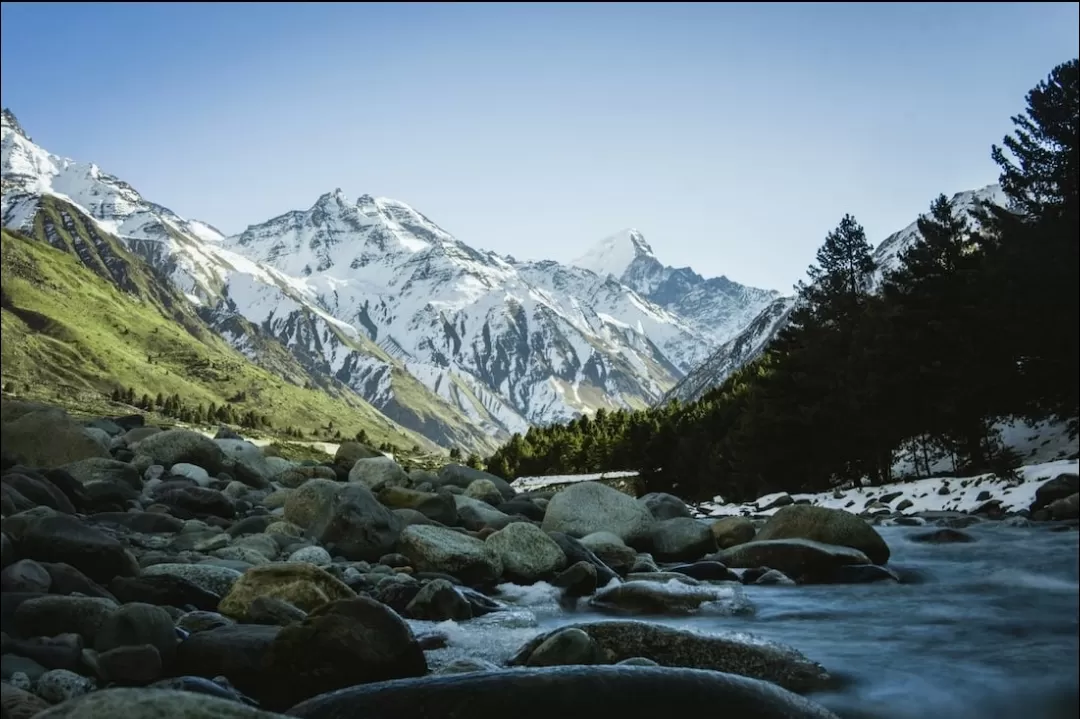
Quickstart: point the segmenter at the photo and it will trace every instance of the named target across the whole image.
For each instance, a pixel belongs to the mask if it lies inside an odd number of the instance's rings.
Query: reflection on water
[[[748,618],[705,614],[687,618],[654,618],[661,623],[706,631],[740,630],[792,645],[844,680],[842,689],[814,697],[846,719],[1053,719],[1077,716],[1080,586],[1077,532],[1052,532],[1048,526],[1027,529],[988,523],[964,530],[979,538],[976,543],[939,545],[912,543],[907,538],[920,528],[880,528],[893,553],[891,563],[909,583],[802,587],[746,587],[758,611]],[[437,628],[450,634],[451,645],[443,658],[471,654],[502,661],[539,629],[519,613],[506,626],[493,614],[481,625],[444,623]],[[515,589],[503,599],[531,608],[541,629],[598,617],[594,614],[559,610],[556,590],[545,585]]]

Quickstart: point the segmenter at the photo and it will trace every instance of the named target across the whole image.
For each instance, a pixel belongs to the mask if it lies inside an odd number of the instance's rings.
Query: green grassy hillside
[[[252,412],[268,417],[273,429],[297,428],[307,436],[330,423],[347,438],[364,428],[373,443],[389,442],[398,447],[434,448],[432,442],[394,423],[349,390],[308,374],[277,342],[265,342],[274,373],[256,365],[207,328],[187,302],[114,240],[90,227],[70,228],[70,215],[61,224],[53,206],[39,216],[38,227],[57,248],[23,234],[3,231],[0,250],[2,341],[0,371],[4,388],[21,397],[51,402],[85,412],[120,412],[132,409],[109,399],[115,389],[133,388],[136,396],[177,395],[189,406],[230,403],[239,412]]]

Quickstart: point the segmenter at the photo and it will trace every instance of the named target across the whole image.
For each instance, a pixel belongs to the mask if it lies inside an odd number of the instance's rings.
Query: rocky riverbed
[[[731,717],[1052,717],[1076,714],[1077,594],[1076,475],[1066,472],[1041,482],[1030,507],[994,522],[955,512],[857,514],[791,500],[767,517],[695,518],[683,501],[666,494],[638,499],[589,481],[558,492],[518,492],[498,477],[457,465],[409,473],[379,452],[348,442],[324,465],[288,462],[224,431],[217,440],[189,430],[158,430],[136,416],[77,422],[59,410],[12,402],[2,406],[2,708],[4,717],[354,717],[534,717],[682,713],[720,704]],[[1065,520],[1030,522],[1028,514]]]

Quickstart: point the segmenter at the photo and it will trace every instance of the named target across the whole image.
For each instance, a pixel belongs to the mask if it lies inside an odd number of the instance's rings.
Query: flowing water
[[[795,647],[840,678],[842,688],[813,696],[845,719],[1053,719],[1077,716],[1080,586],[1077,531],[1053,531],[1047,526],[1020,528],[989,522],[965,529],[979,541],[966,544],[923,544],[911,542],[909,536],[925,528],[890,527],[878,528],[892,550],[890,565],[905,581],[857,585],[745,587],[757,610],[751,617],[727,617],[706,612],[692,617],[649,617],[650,621],[704,631],[745,631]],[[538,584],[530,588],[510,588],[506,598],[529,608],[507,616],[492,615],[460,625],[446,622],[435,627],[450,636],[450,648],[442,651],[442,659],[469,654],[501,661],[540,629],[601,618],[591,611],[567,612],[557,609],[552,588]]]

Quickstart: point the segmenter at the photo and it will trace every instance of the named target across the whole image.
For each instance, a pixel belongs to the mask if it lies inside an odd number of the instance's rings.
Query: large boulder
[[[306,619],[283,628],[274,640],[266,657],[267,672],[275,681],[267,693],[265,707],[284,711],[297,702],[320,694],[361,684],[425,675],[428,669],[422,649],[406,622],[390,608],[372,599],[357,597],[327,604],[313,611]]]
[[[582,482],[573,485],[555,495],[548,504],[542,527],[547,532],[561,532],[573,537],[581,538],[596,532],[611,532],[628,544],[647,542],[655,520],[648,508],[631,497],[608,486],[594,482]]]
[[[221,601],[217,610],[223,614],[242,621],[251,621],[251,607],[257,598],[266,597],[279,599],[307,612],[333,601],[355,597],[353,590],[329,573],[312,564],[301,562],[266,564],[250,568],[233,584],[228,594]]]
[[[384,457],[363,458],[356,461],[348,474],[348,481],[352,483],[361,483],[373,492],[377,492],[386,487],[406,487],[409,483],[409,478],[407,474],[392,458]]]
[[[215,441],[198,432],[184,429],[173,429],[148,436],[131,447],[137,456],[142,456],[147,464],[158,464],[168,467],[178,463],[188,463],[201,467],[211,474],[216,474],[225,468],[225,453]]]
[[[401,716],[422,719],[448,719],[459,717],[474,719],[498,719],[509,716],[519,719],[594,719],[598,717],[685,717],[700,714],[703,708],[716,707],[718,716],[763,719],[837,719],[836,715],[811,701],[769,683],[735,675],[696,670],[646,666],[575,666],[472,672],[440,675],[350,688],[310,699],[290,709],[289,715],[301,719],[396,719]]]
[[[73,516],[60,514],[39,518],[28,526],[18,543],[19,554],[39,561],[65,563],[73,566],[90,578],[98,582],[107,583],[116,576],[134,576],[139,570],[135,557],[118,541],[95,528],[86,525]]]
[[[507,579],[524,583],[531,583],[551,577],[566,567],[566,556],[557,543],[535,525],[523,522],[515,522],[493,533],[486,538],[485,543],[500,559]]]
[[[416,570],[448,574],[470,584],[489,584],[498,580],[504,571],[499,555],[484,542],[454,530],[434,526],[412,525],[400,532],[399,551],[409,558]]]
[[[228,438],[213,440],[221,449],[225,457],[224,463],[226,468],[240,481],[250,486],[258,488],[264,488],[269,486],[269,480],[277,473],[261,448],[245,440]]]
[[[666,582],[648,581],[629,581],[598,590],[590,601],[590,606],[615,613],[641,615],[680,615],[697,613],[706,603],[710,605],[715,613],[735,615],[752,613],[754,609],[738,584],[692,586],[675,579]]]
[[[125,719],[160,719],[164,717],[176,717],[186,719],[283,719],[281,715],[263,711],[229,699],[186,691],[152,688],[112,688],[76,697],[53,707],[35,716],[45,719],[95,719],[107,717],[115,717]]]
[[[1080,492],[1080,475],[1073,473],[1065,473],[1045,482],[1037,488],[1034,500],[1029,509],[1033,513],[1050,505],[1054,502]]]
[[[31,405],[25,406],[26,412],[16,411],[15,403],[5,403],[5,416],[0,427],[0,444],[6,453],[22,464],[38,467],[58,467],[77,461],[93,457],[110,458],[107,449],[100,443],[86,434],[83,427],[61,410]]]
[[[675,562],[692,561],[717,550],[716,542],[709,525],[688,517],[675,517],[656,522],[651,531],[651,550],[655,559],[664,562]]]
[[[865,554],[852,548],[799,539],[782,540],[757,540],[724,550],[711,557],[728,567],[741,568],[767,567],[778,570],[792,578],[805,583],[831,580],[836,575],[839,568],[851,565],[866,565],[871,562]]]
[[[368,446],[355,441],[347,441],[340,444],[334,458],[334,464],[343,468],[347,472],[355,465],[356,461],[360,459],[384,457],[382,453]]]
[[[826,688],[832,680],[824,668],[795,649],[788,646],[739,633],[723,634],[706,634],[635,620],[611,620],[570,625],[583,631],[599,644],[613,663],[636,657],[645,657],[664,667],[681,667],[731,673],[763,680],[800,693]],[[527,642],[507,663],[511,666],[524,666],[534,650],[561,628],[540,634]],[[760,716],[752,712],[744,716]]]
[[[710,528],[719,549],[724,549],[754,540],[757,531],[752,521],[745,517],[733,516],[721,518],[711,522]]]
[[[352,561],[376,561],[382,556],[393,551],[404,525],[403,520],[380,503],[366,486],[360,483],[350,483],[339,488],[328,505],[324,505],[309,528],[308,535],[333,554],[338,554]]]
[[[643,504],[650,511],[654,518],[661,521],[675,518],[691,516],[690,510],[684,502],[676,496],[666,493],[653,492],[640,497],[637,501]]]
[[[884,540],[866,521],[844,510],[795,504],[781,508],[769,519],[756,536],[756,540],[804,539],[822,543],[852,548],[861,551],[875,564],[886,564],[891,552]]]

